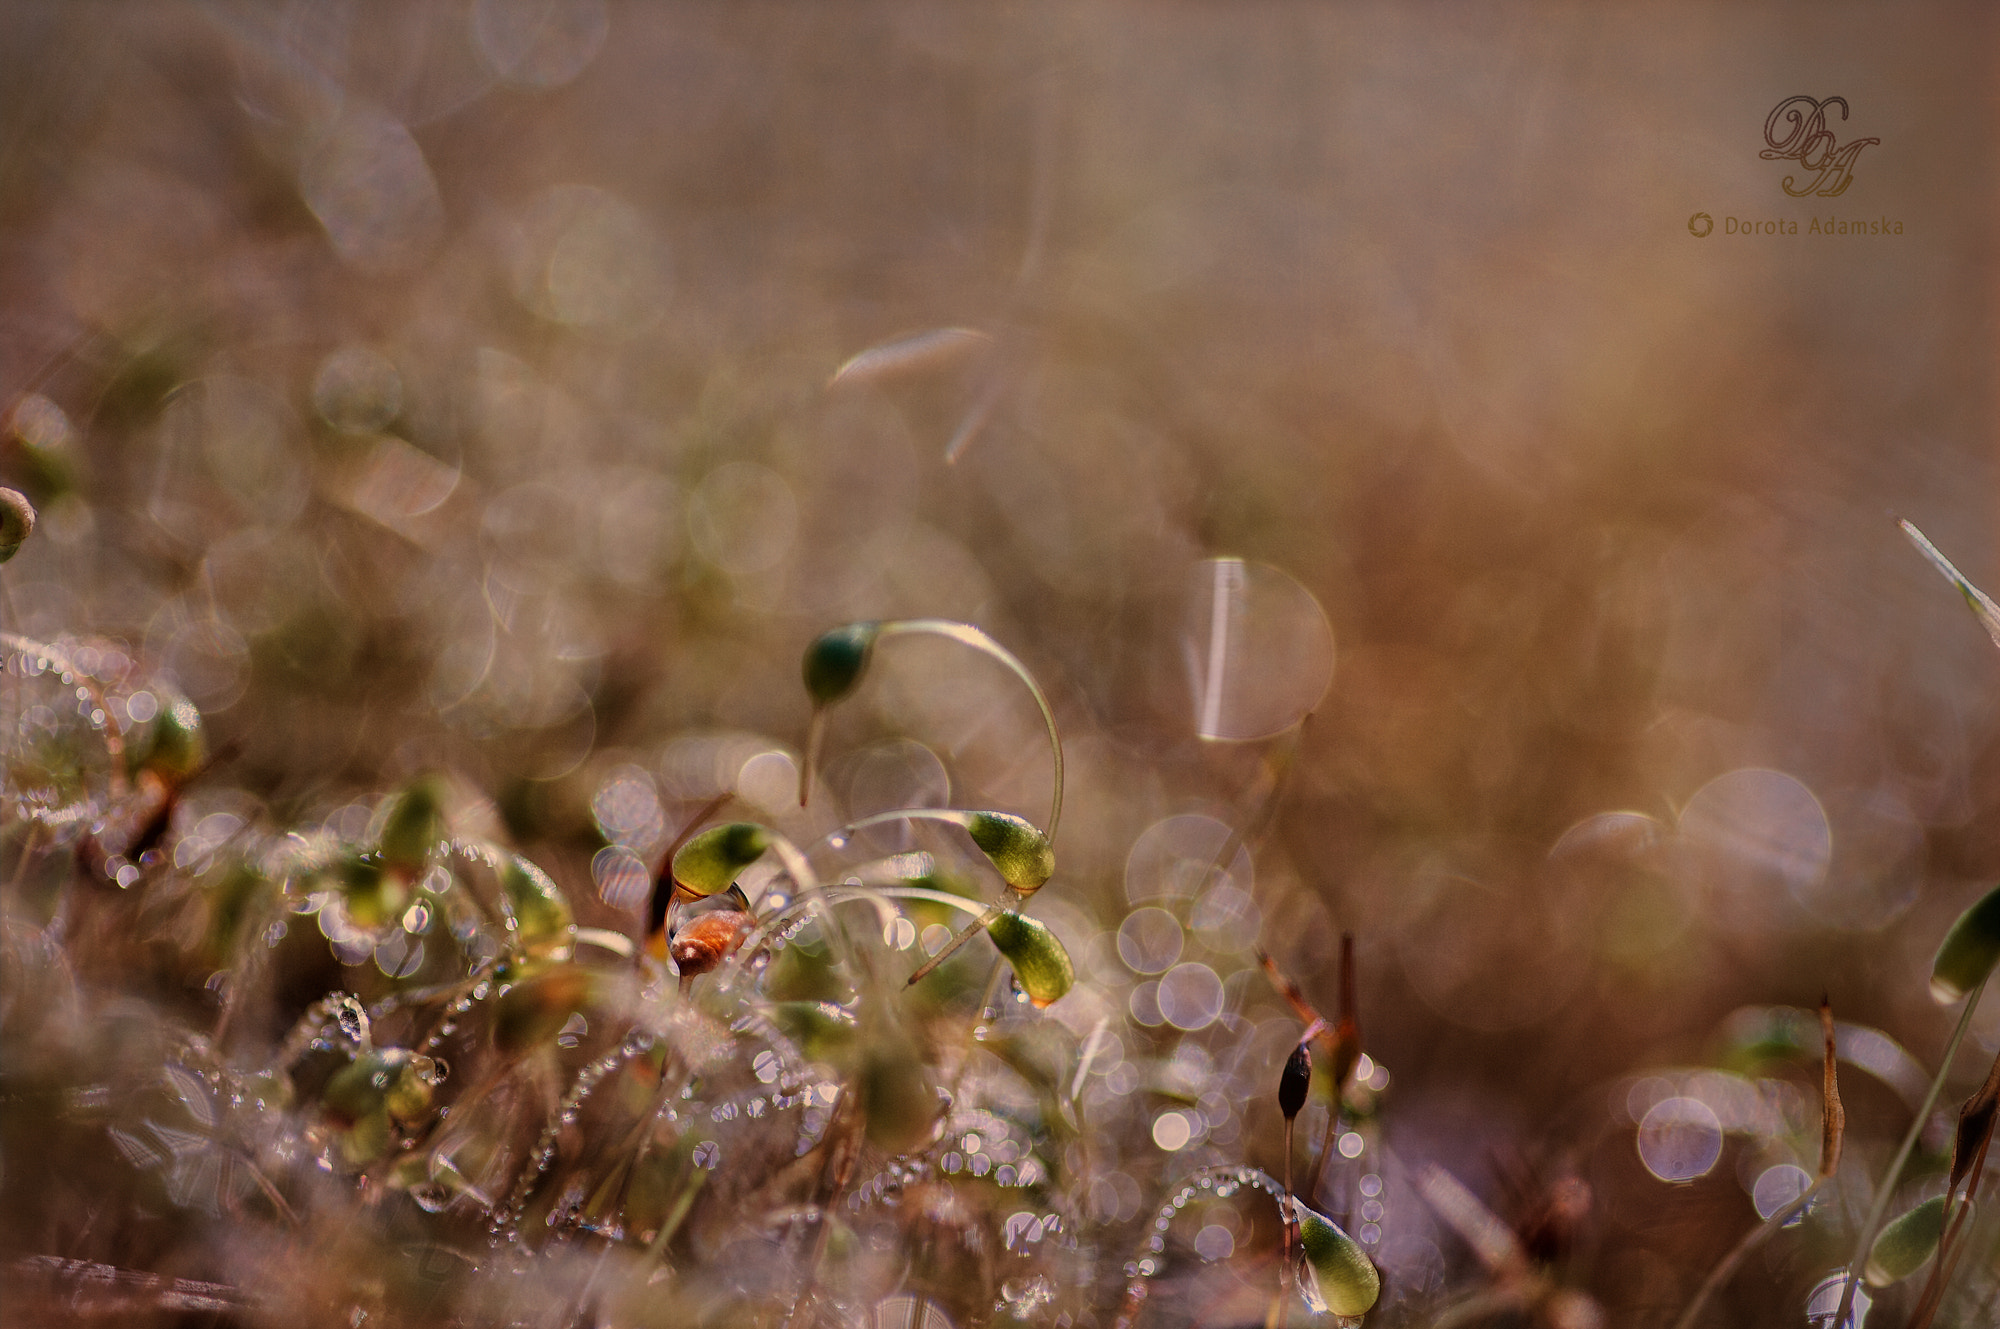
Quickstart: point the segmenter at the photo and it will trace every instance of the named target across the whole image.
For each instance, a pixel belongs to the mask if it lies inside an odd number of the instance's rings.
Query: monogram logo
[[[1797,160],[1805,170],[1817,174],[1795,188],[1795,177],[1788,175],[1782,183],[1786,193],[1797,198],[1812,195],[1831,197],[1841,195],[1852,181],[1853,164],[1863,148],[1880,143],[1878,138],[1855,139],[1842,146],[1826,125],[1826,108],[1837,107],[1842,121],[1848,118],[1849,106],[1841,96],[1818,100],[1800,94],[1782,101],[1768,116],[1764,132],[1768,147],[1759,154],[1763,160]]]

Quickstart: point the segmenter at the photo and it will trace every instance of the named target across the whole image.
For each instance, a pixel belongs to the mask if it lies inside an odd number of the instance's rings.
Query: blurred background
[[[1974,621],[1895,529],[1911,518],[1977,583],[1997,588],[1995,18],[1987,6],[1125,5],[346,3],[13,4],[0,9],[0,469],[40,507],[41,531],[3,573],[8,630],[87,643],[171,678],[200,706],[223,751],[208,797],[309,824],[428,768],[445,770],[606,925],[636,928],[648,862],[711,792],[733,787],[797,835],[895,805],[1047,809],[1047,743],[1016,683],[950,645],[898,640],[830,729],[823,805],[791,807],[807,714],[799,650],[835,622],[923,615],[976,621],[1019,654],[1052,696],[1071,765],[1058,875],[1039,902],[1083,968],[1128,1057],[1177,1055],[1239,1099],[1272,1084],[1296,1028],[1251,958],[1258,942],[1329,1011],[1341,931],[1354,932],[1367,1049],[1395,1078],[1372,1149],[1442,1164],[1503,1210],[1554,1176],[1586,1175],[1595,1192],[1583,1283],[1624,1323],[1672,1309],[1755,1214],[1729,1164],[1674,1189],[1633,1147],[1634,1124],[1680,1081],[1631,1077],[1712,1059],[1731,1011],[1819,999],[1933,1062],[1949,1027],[1924,986],[1945,923],[2000,874],[2000,665]],[[1798,163],[1760,159],[1771,109],[1793,94],[1846,99],[1837,140],[1871,137],[1839,197],[1788,197]],[[1148,1212],[1176,1153],[1253,1154],[1227,1101],[1149,1129],[1158,1154],[1091,1200],[1108,1224]],[[1374,1237],[1407,1288],[1437,1287],[1467,1260],[1455,1237],[1392,1213]],[[1853,1090],[1857,1131],[1895,1137],[1909,1107],[1870,1083]],[[1231,826],[1253,832],[1235,868],[1206,881]],[[1890,234],[1812,234],[1812,222],[1888,222]]]

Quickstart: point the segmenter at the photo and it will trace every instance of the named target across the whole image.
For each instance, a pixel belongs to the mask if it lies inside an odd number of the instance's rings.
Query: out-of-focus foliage
[[[2000,679],[1986,641],[1894,529],[1909,516],[1980,586],[1996,573],[1991,13],[1950,4],[1832,22],[1814,5],[1662,13],[1267,6],[659,5],[597,1],[27,3],[0,8],[0,481],[0,737],[0,1291],[17,1317],[292,1324],[1250,1324],[1372,1302],[1371,1325],[1491,1311],[1557,1327],[1670,1323],[1738,1239],[1807,1194],[1822,1147],[1819,995],[1830,995],[1847,1130],[1839,1171],[1709,1299],[1707,1324],[1831,1323],[1863,1213],[1920,1214],[1968,1175],[1982,1193],[1937,1322],[1975,1324],[1992,1309],[1993,1186],[1952,1151],[1951,1116],[2000,1042],[1981,944],[1948,947],[1969,1052],[1925,1110],[1950,1027],[1928,995],[1939,941],[2000,876]],[[1792,199],[1760,149],[1769,108],[1801,90],[1846,99],[1838,138],[1874,136],[1842,197]],[[1855,1296],[1879,1327],[1917,1305],[1923,1273]],[[1346,931],[1365,1044],[1332,1028]],[[1893,218],[1895,235],[1820,237],[1813,220]],[[961,932],[967,945],[914,986],[906,977]],[[1043,695],[1068,769],[1056,798]],[[1913,1118],[1912,1163],[1881,1182]]]

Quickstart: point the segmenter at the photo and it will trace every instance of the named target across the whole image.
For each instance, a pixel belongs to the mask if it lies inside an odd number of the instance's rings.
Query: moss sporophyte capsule
[[[1885,1226],[1872,1246],[1866,1263],[1864,1277],[1872,1286],[1886,1287],[1907,1277],[1927,1263],[1938,1246],[1943,1230],[1946,1197],[1939,1195],[1927,1199]]]
[[[1941,1003],[1954,1002],[1984,982],[2000,960],[2000,887],[1996,887],[1963,913],[1948,932],[1935,956],[1930,987],[1933,997]]]
[[[802,661],[802,675],[807,692],[816,707],[828,706],[846,697],[857,687],[868,666],[880,626],[871,622],[844,625],[825,632],[809,646]]]
[[[0,564],[10,560],[34,531],[36,519],[35,510],[24,495],[10,488],[0,488]]]
[[[1310,1086],[1312,1061],[1308,1042],[1301,1042],[1293,1051],[1288,1059],[1281,1075],[1278,1097],[1282,1113],[1288,1121],[1296,1117],[1305,1104]]]
[[[1002,879],[1021,896],[1030,895],[1044,884],[1054,872],[1053,851],[1046,837],[1030,823],[1020,817],[998,812],[974,812],[966,819],[965,828],[974,842],[991,861]]]
[[[691,896],[706,897],[728,889],[742,872],[761,857],[773,843],[770,831],[753,823],[738,822],[715,827],[693,836],[674,855],[671,866],[672,880]]]
[[[1061,998],[1073,987],[1075,979],[1072,962],[1066,950],[1046,925],[1035,919],[1010,911],[1001,913],[987,924],[987,930],[996,947],[1009,962],[1022,989],[1037,1008],[1045,1008]]]
[[[1298,1226],[1307,1278],[1301,1288],[1333,1314],[1350,1317],[1363,1315],[1375,1305],[1380,1293],[1380,1275],[1357,1242],[1341,1228],[1295,1198],[1289,1201]]]

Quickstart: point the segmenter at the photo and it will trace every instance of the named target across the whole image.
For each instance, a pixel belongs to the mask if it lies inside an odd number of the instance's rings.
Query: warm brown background
[[[1389,1139],[1479,1179],[1494,1147],[1545,1160],[1613,1134],[1594,1290],[1616,1307],[1671,1303],[1746,1217],[1733,1180],[1675,1199],[1633,1171],[1603,1095],[1620,1073],[1699,1058],[1722,1017],[1744,1002],[1833,1003],[1932,1058],[1946,1031],[1923,975],[1942,923],[2000,871],[2000,660],[1891,519],[1914,519],[1978,582],[1996,588],[1995,25],[1988,6],[612,4],[596,55],[588,4],[545,31],[509,26],[533,5],[415,4],[8,4],[0,28],[0,393],[42,392],[70,416],[79,489],[6,573],[13,627],[120,638],[179,677],[237,752],[220,774],[297,817],[440,762],[500,801],[571,883],[588,883],[582,809],[604,772],[699,727],[799,738],[798,647],[829,622],[910,612],[973,618],[1019,649],[1057,700],[1073,768],[1061,889],[1082,914],[1115,926],[1126,848],[1165,814],[1218,808],[1253,775],[1254,751],[1195,742],[1179,642],[1194,560],[1232,554],[1282,567],[1317,595],[1339,640],[1339,666],[1258,866],[1268,945],[1330,1003],[1334,937],[1357,931],[1370,1047],[1400,1078]],[[1710,778],[1740,767],[1782,769],[1815,793],[1832,831],[1828,905],[1741,902],[1696,864],[1635,886],[1603,865],[1558,875],[1544,859],[1573,822],[1615,808],[1671,818]],[[1034,722],[987,675],[913,648],[835,744],[912,731],[944,752],[963,797],[1032,812],[1046,795]],[[320,420],[310,386],[326,355],[348,343],[382,351],[404,383],[391,431],[460,479],[435,511],[388,520],[356,494],[372,445]],[[1839,137],[1874,136],[1842,198],[1791,200],[1758,152],[1770,107],[1798,92],[1848,100]],[[895,335],[952,324],[992,333],[994,353],[848,392],[822,388],[847,357]],[[1899,237],[1815,237],[1805,225],[1825,216],[1900,221]],[[953,467],[943,444],[989,388],[991,420]],[[1799,236],[1728,236],[1727,218],[1796,219]]]

